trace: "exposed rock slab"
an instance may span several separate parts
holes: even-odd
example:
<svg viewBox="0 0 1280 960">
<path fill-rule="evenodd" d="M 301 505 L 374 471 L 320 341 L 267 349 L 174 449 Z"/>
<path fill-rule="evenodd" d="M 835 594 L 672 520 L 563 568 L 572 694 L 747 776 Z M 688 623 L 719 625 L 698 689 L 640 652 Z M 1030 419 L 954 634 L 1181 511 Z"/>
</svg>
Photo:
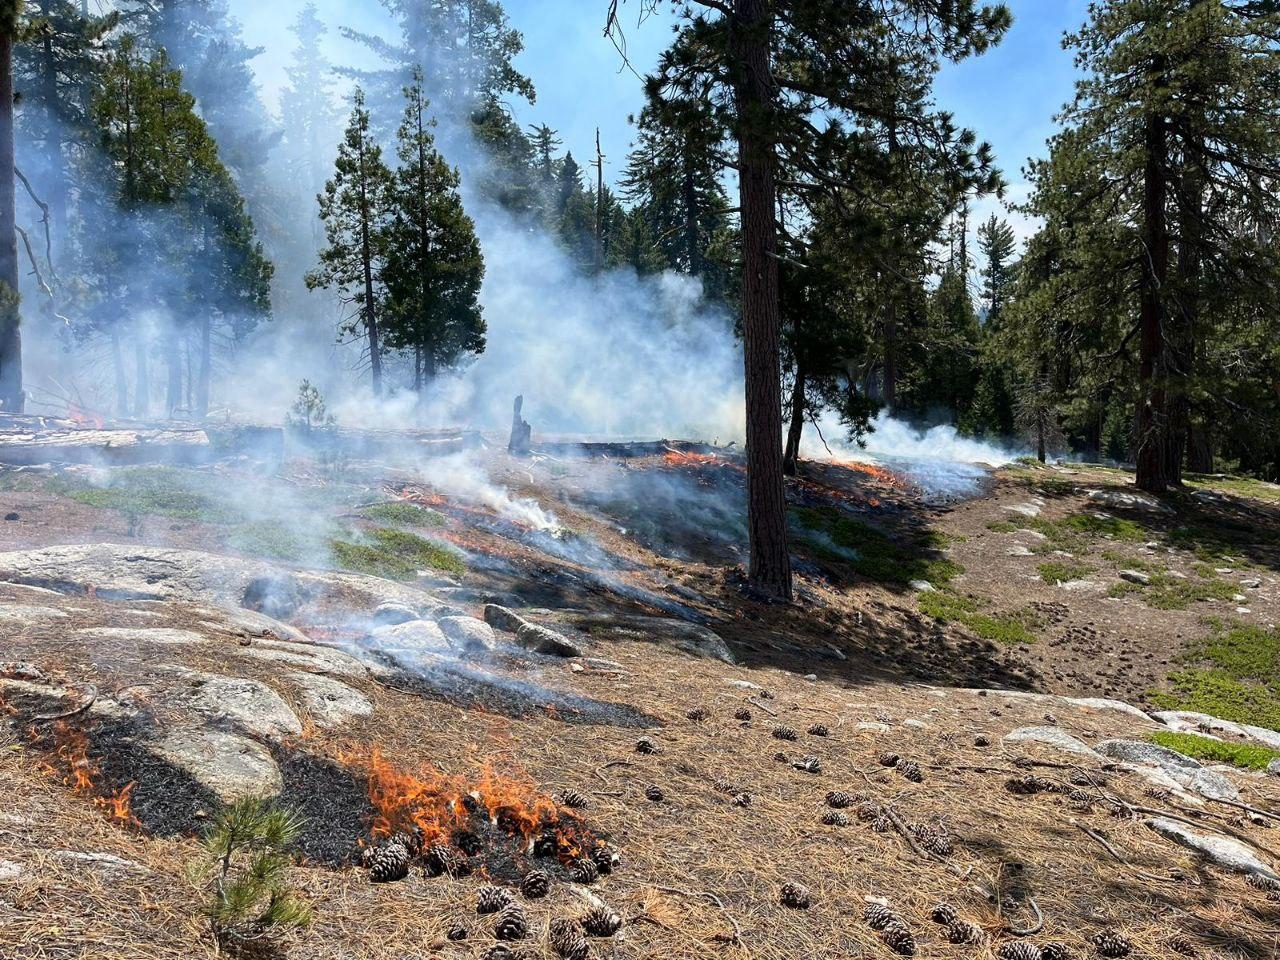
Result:
<svg viewBox="0 0 1280 960">
<path fill-rule="evenodd" d="M 237 649 L 237 655 L 262 661 L 278 663 L 298 667 L 311 673 L 332 674 L 360 678 L 368 673 L 368 668 L 358 659 L 341 651 L 312 644 L 263 639 Z"/>
<path fill-rule="evenodd" d="M 209 638 L 203 634 L 191 630 L 170 628 L 110 627 L 95 627 L 77 630 L 76 635 L 87 639 L 115 643 L 153 644 L 166 645 L 197 645 L 209 642 Z"/>
<path fill-rule="evenodd" d="M 1156 514 L 1169 515 L 1175 513 L 1173 508 L 1161 501 L 1144 494 L 1108 488 L 1088 491 L 1086 495 L 1090 501 L 1114 508 L 1139 511 Z"/>
<path fill-rule="evenodd" d="M 67 617 L 66 612 L 52 607 L 22 604 L 0 603 L 0 624 L 11 625 L 33 622 L 47 622 Z"/>
<path fill-rule="evenodd" d="M 586 651 L 583 646 L 556 631 L 541 625 L 525 622 L 516 632 L 516 640 L 519 645 L 532 652 L 548 655 L 569 658 L 585 656 Z"/>
<path fill-rule="evenodd" d="M 466 652 L 485 652 L 492 651 L 498 642 L 493 628 L 482 620 L 465 616 L 450 616 L 441 618 L 435 622 L 446 638 Z"/>
<path fill-rule="evenodd" d="M 225 802 L 249 796 L 276 796 L 281 792 L 283 784 L 281 772 L 271 754 L 264 746 L 244 736 L 214 729 L 189 727 L 171 730 L 148 747 L 152 752 L 185 772 Z"/>
<path fill-rule="evenodd" d="M 175 672 L 185 681 L 181 687 L 157 693 L 157 698 L 172 706 L 189 710 L 216 722 L 228 722 L 250 733 L 266 738 L 277 739 L 302 734 L 302 725 L 287 703 L 273 688 L 259 681 L 175 668 Z"/>
<path fill-rule="evenodd" d="M 1260 876 L 1279 881 L 1280 876 L 1257 856 L 1252 849 L 1233 839 L 1199 832 L 1178 821 L 1165 818 L 1153 818 L 1145 821 L 1147 826 L 1163 836 L 1182 846 L 1192 849 L 1219 867 L 1235 873 Z"/>
<path fill-rule="evenodd" d="M 353 718 L 372 715 L 374 706 L 363 694 L 344 683 L 331 677 L 299 672 L 287 674 L 287 679 L 299 688 L 308 712 L 317 725 L 329 729 L 343 726 Z"/>
<path fill-rule="evenodd" d="M 578 618 L 578 624 L 607 626 L 621 638 L 640 640 L 671 648 L 695 657 L 719 660 L 730 665 L 737 665 L 737 659 L 722 638 L 707 626 L 666 617 L 617 615 L 602 613 Z"/>
<path fill-rule="evenodd" d="M 1070 754 L 1087 758 L 1091 760 L 1102 761 L 1104 757 L 1082 741 L 1059 728 L 1047 726 L 1019 728 L 1005 735 L 1002 740 L 1006 745 L 1016 744 L 1022 753 L 1028 754 L 1030 747 L 1032 752 L 1052 754 Z"/>
<path fill-rule="evenodd" d="M 1239 795 L 1238 791 L 1230 781 L 1220 773 L 1206 768 L 1199 761 L 1166 747 L 1141 741 L 1115 739 L 1099 742 L 1095 749 L 1105 757 L 1141 767 L 1153 767 L 1158 769 L 1185 789 L 1195 794 L 1214 799 L 1237 800 Z"/>
</svg>

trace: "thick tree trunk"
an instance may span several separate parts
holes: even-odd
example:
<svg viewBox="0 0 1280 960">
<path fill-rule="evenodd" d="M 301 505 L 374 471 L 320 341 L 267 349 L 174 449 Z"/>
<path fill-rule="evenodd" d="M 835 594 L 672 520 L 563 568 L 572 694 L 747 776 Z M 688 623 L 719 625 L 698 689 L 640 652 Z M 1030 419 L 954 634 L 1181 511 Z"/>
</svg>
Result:
<svg viewBox="0 0 1280 960">
<path fill-rule="evenodd" d="M 784 453 L 784 471 L 786 475 L 793 476 L 797 475 L 800 444 L 802 439 L 805 412 L 805 393 L 807 374 L 803 364 L 797 361 L 794 377 L 791 405 L 791 418 Z"/>
<path fill-rule="evenodd" d="M 1150 115 L 1146 121 L 1143 249 L 1140 297 L 1140 376 L 1137 417 L 1138 428 L 1136 466 L 1136 484 L 1140 489 L 1157 493 L 1166 491 L 1170 483 L 1166 445 L 1169 439 L 1166 383 L 1167 367 L 1164 295 L 1168 272 L 1167 187 L 1167 130 L 1162 116 Z"/>
<path fill-rule="evenodd" d="M 202 320 L 201 326 L 200 363 L 196 389 L 195 410 L 198 417 L 203 418 L 207 416 L 210 403 L 212 360 L 212 321 L 207 315 Z"/>
<path fill-rule="evenodd" d="M 734 19 L 738 42 L 736 90 L 743 269 L 742 296 L 746 415 L 748 524 L 750 544 L 749 582 L 754 589 L 771 598 L 790 601 L 792 590 L 783 466 L 780 367 L 780 319 L 776 221 L 775 147 L 773 142 L 774 96 L 771 74 L 771 17 L 769 0 L 734 0 Z"/>
<path fill-rule="evenodd" d="M 116 394 L 116 412 L 121 417 L 126 417 L 129 411 L 128 394 L 128 384 L 123 349 L 118 329 L 113 326 L 111 334 L 111 348 Z"/>
<path fill-rule="evenodd" d="M 1211 430 L 1207 423 L 1191 422 L 1188 427 L 1187 434 L 1187 467 L 1191 472 L 1206 474 L 1214 472 L 1215 461 Z"/>
<path fill-rule="evenodd" d="M 11 36 L 0 34 L 0 410 L 9 413 L 23 413 L 25 402 L 22 374 L 22 357 L 18 292 L 19 284 L 16 220 L 12 52 L 13 40 Z"/>
</svg>

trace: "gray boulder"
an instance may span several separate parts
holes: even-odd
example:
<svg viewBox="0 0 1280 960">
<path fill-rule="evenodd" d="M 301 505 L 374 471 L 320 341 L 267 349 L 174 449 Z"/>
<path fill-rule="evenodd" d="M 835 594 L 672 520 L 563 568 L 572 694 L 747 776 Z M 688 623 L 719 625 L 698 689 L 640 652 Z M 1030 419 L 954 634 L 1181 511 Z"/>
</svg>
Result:
<svg viewBox="0 0 1280 960">
<path fill-rule="evenodd" d="M 519 645 L 532 652 L 568 658 L 585 656 L 586 651 L 583 646 L 559 633 L 541 625 L 525 622 L 516 632 L 516 640 Z"/>
<path fill-rule="evenodd" d="M 1063 753 L 1084 757 L 1090 760 L 1103 761 L 1102 755 L 1077 738 L 1056 727 L 1040 726 L 1019 728 L 1005 735 L 1002 740 L 1006 746 L 1015 745 L 1024 753 L 1030 752 Z M 1027 751 L 1028 746 L 1039 750 Z"/>
<path fill-rule="evenodd" d="M 1199 761 L 1166 747 L 1140 741 L 1115 739 L 1099 742 L 1094 749 L 1103 756 L 1140 767 L 1155 768 L 1184 789 L 1198 795 L 1214 799 L 1236 800 L 1240 794 L 1230 781 L 1220 773 L 1206 768 Z"/>
<path fill-rule="evenodd" d="M 282 775 L 269 750 L 255 741 L 240 735 L 209 728 L 185 727 L 168 731 L 164 736 L 148 745 L 150 751 L 185 772 L 225 802 L 249 796 L 274 796 L 279 794 L 283 784 Z"/>
<path fill-rule="evenodd" d="M 1280 876 L 1271 868 L 1261 861 L 1252 849 L 1233 839 L 1197 832 L 1181 822 L 1165 818 L 1153 818 L 1144 822 L 1149 828 L 1178 844 L 1195 851 L 1220 868 L 1239 874 L 1260 876 L 1272 880 L 1280 881 Z"/>
<path fill-rule="evenodd" d="M 363 694 L 342 682 L 330 677 L 300 672 L 287 674 L 287 679 L 300 689 L 307 711 L 318 726 L 328 729 L 341 727 L 353 718 L 372 715 L 374 706 Z"/>
<path fill-rule="evenodd" d="M 1161 501 L 1145 494 L 1108 488 L 1088 491 L 1087 496 L 1090 501 L 1110 507 L 1165 515 L 1174 514 L 1174 509 Z"/>
<path fill-rule="evenodd" d="M 484 607 L 483 614 L 485 622 L 496 630 L 514 633 L 518 631 L 526 622 L 523 617 L 506 607 L 496 604 L 488 604 Z"/>
<path fill-rule="evenodd" d="M 158 701 L 169 707 L 196 713 L 215 723 L 229 723 L 253 735 L 276 740 L 301 734 L 302 725 L 287 703 L 273 688 L 259 681 L 196 671 L 183 668 L 171 668 L 184 682 L 178 687 L 156 689 L 154 696 Z"/>
<path fill-rule="evenodd" d="M 436 623 L 447 639 L 463 650 L 469 652 L 488 652 L 493 650 L 498 642 L 493 627 L 481 620 L 466 616 L 441 617 Z"/>
</svg>

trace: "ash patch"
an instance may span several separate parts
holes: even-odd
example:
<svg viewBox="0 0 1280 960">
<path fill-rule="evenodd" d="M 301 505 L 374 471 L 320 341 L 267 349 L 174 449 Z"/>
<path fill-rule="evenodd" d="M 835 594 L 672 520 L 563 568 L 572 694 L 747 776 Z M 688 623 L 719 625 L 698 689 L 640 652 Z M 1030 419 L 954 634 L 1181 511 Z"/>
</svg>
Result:
<svg viewBox="0 0 1280 960">
<path fill-rule="evenodd" d="M 274 753 L 283 777 L 282 803 L 305 819 L 296 847 L 305 859 L 329 867 L 340 867 L 350 862 L 364 835 L 366 826 L 373 814 L 364 784 L 348 769 L 325 757 L 277 746 Z"/>
</svg>

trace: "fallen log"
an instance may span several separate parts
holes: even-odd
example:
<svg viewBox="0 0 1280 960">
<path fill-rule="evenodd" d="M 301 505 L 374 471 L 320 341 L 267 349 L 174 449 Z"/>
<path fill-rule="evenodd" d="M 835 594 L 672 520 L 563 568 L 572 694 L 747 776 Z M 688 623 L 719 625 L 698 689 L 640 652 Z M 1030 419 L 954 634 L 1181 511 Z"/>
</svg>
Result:
<svg viewBox="0 0 1280 960">
<path fill-rule="evenodd" d="M 277 428 L 251 427 L 202 427 L 178 424 L 119 426 L 99 429 L 71 427 L 38 418 L 32 425 L 18 424 L 15 417 L 0 423 L 0 463 L 17 466 L 51 463 L 96 464 L 110 466 L 128 466 L 159 463 L 187 465 L 207 463 L 224 457 L 242 455 L 279 459 L 283 454 L 282 432 Z"/>
<path fill-rule="evenodd" d="M 705 455 L 733 455 L 736 451 L 701 442 L 660 439 L 653 441 L 622 441 L 618 442 L 592 441 L 549 441 L 532 444 L 529 450 L 536 454 L 576 459 L 607 458 L 631 459 L 654 456 L 661 456 L 668 453 L 691 453 Z"/>
</svg>

